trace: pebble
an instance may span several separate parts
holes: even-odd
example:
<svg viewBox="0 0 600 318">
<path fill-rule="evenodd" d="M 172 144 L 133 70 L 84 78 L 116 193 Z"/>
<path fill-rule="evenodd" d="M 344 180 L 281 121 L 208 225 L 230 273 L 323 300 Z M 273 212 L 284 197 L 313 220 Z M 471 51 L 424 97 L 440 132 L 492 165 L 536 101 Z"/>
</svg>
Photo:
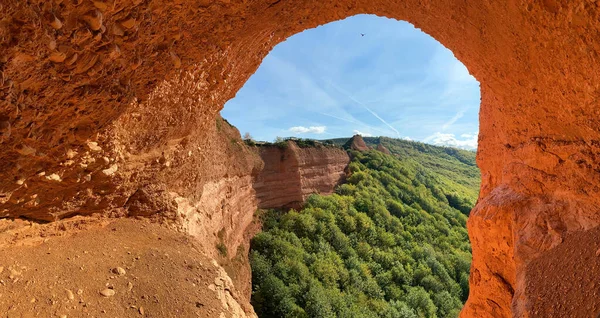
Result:
<svg viewBox="0 0 600 318">
<path fill-rule="evenodd" d="M 96 142 L 89 142 L 88 140 L 87 145 L 89 149 L 95 152 L 102 151 L 102 148 L 98 146 L 98 143 Z"/>
<path fill-rule="evenodd" d="M 77 152 L 71 149 L 69 149 L 66 154 L 68 159 L 73 159 L 77 154 Z"/>
<path fill-rule="evenodd" d="M 115 295 L 115 291 L 112 289 L 108 289 L 108 288 L 103 290 L 99 293 L 103 296 L 106 297 L 110 297 Z"/>
<path fill-rule="evenodd" d="M 46 176 L 47 181 L 48 180 L 60 182 L 62 181 L 61 177 L 58 174 L 54 173 L 48 176 Z"/>
<path fill-rule="evenodd" d="M 67 56 L 64 53 L 60 52 L 52 52 L 49 56 L 49 60 L 56 63 L 63 63 L 65 60 Z"/>
<path fill-rule="evenodd" d="M 50 24 L 53 28 L 57 30 L 62 28 L 63 25 L 61 21 L 56 17 L 54 17 L 54 19 Z M 62 317 L 66 318 L 66 315 L 64 315 L 60 317 L 62 318 Z"/>
<path fill-rule="evenodd" d="M 74 300 L 75 297 L 72 291 L 70 290 L 66 290 L 67 296 L 68 299 L 70 300 Z"/>
<path fill-rule="evenodd" d="M 113 269 L 112 272 L 121 276 L 126 274 L 125 268 L 124 270 L 122 267 L 117 267 Z"/>
<path fill-rule="evenodd" d="M 139 312 L 142 316 L 146 314 L 145 313 L 144 308 L 140 306 L 139 308 Z"/>
<path fill-rule="evenodd" d="M 102 170 L 103 174 L 107 175 L 105 176 L 110 176 L 114 174 L 114 173 L 118 171 L 118 166 L 115 164 L 106 169 Z"/>
<path fill-rule="evenodd" d="M 128 282 L 128 291 L 131 291 L 133 288 L 133 284 L 130 282 Z"/>
</svg>

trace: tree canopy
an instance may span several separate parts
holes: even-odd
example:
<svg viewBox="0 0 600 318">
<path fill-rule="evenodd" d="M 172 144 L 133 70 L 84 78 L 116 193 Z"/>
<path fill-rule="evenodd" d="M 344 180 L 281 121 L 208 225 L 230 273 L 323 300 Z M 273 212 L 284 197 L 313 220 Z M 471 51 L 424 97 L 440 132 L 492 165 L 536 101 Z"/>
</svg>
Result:
<svg viewBox="0 0 600 318">
<path fill-rule="evenodd" d="M 353 152 L 347 182 L 337 187 L 335 194 L 328 196 L 312 195 L 300 211 L 266 211 L 263 215 L 263 231 L 252 240 L 251 258 L 253 287 L 252 303 L 259 317 L 456 317 L 468 295 L 468 277 L 471 259 L 471 251 L 466 230 L 466 215 L 475 201 L 479 177 L 467 154 L 465 163 L 453 154 L 442 156 L 429 150 L 407 149 L 390 143 L 384 145 L 395 155 L 387 155 L 377 151 Z M 468 166 L 475 170 L 462 177 L 467 182 L 459 183 L 449 177 L 440 166 L 454 169 L 450 173 L 459 173 Z M 420 158 L 411 157 L 398 152 L 417 152 Z M 439 164 L 437 171 L 429 168 L 436 160 Z"/>
</svg>

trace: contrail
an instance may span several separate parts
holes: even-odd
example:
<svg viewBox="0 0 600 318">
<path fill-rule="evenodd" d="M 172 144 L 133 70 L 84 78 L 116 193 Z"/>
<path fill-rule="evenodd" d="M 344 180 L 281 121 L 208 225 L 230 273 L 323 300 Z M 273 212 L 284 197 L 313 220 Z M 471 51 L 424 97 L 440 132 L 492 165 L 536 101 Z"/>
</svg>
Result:
<svg viewBox="0 0 600 318">
<path fill-rule="evenodd" d="M 457 113 L 456 113 L 454 117 L 453 117 L 442 126 L 442 130 L 444 131 L 450 127 L 452 125 L 458 120 L 463 117 L 466 111 L 466 109 L 462 109 L 464 110 L 461 110 Z"/>
<path fill-rule="evenodd" d="M 401 138 L 400 134 L 394 127 L 389 124 L 382 118 L 369 108 L 363 105 L 360 106 L 362 106 L 367 110 L 374 116 L 380 120 L 380 121 L 386 125 L 396 133 L 398 138 Z"/>
<path fill-rule="evenodd" d="M 368 111 L 375 117 L 381 121 L 381 122 L 387 126 L 393 131 L 395 132 L 398 138 L 402 138 L 399 132 L 392 126 L 377 114 L 361 102 L 359 101 L 348 93 L 336 85 L 330 80 L 329 83 L 332 86 L 337 90 L 343 94 L 357 104 L 364 108 Z"/>
<path fill-rule="evenodd" d="M 339 120 L 344 121 L 351 123 L 357 124 L 368 128 L 375 131 L 384 132 L 385 134 L 386 130 L 380 129 L 366 124 L 362 122 L 356 120 L 348 119 L 325 113 L 320 112 L 316 112 L 319 114 L 325 116 L 331 117 Z"/>
<path fill-rule="evenodd" d="M 343 138 L 348 136 L 342 136 L 344 135 L 336 134 L 327 132 L 323 133 L 329 135 L 339 138 Z"/>
<path fill-rule="evenodd" d="M 355 120 L 349 119 L 344 118 L 329 114 L 320 112 L 317 112 L 318 114 L 334 118 L 339 120 L 348 122 L 358 124 L 363 124 L 360 122 Z"/>
</svg>

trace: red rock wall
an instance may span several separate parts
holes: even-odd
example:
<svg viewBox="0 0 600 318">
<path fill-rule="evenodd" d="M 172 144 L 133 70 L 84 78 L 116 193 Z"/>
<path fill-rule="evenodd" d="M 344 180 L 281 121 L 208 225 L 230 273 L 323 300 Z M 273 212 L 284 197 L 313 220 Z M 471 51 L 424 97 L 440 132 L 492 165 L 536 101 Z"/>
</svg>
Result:
<svg viewBox="0 0 600 318">
<path fill-rule="evenodd" d="M 92 1 L 2 0 L 0 8 L 0 217 L 24 217 L 41 220 L 53 220 L 73 215 L 120 210 L 131 215 L 153 211 L 176 211 L 170 192 L 191 202 L 199 202 L 205 185 L 254 174 L 254 164 L 227 150 L 234 143 L 216 130 L 215 120 L 226 101 L 234 96 L 272 47 L 297 32 L 356 14 L 367 13 L 409 21 L 451 49 L 481 83 L 481 101 L 478 163 L 482 173 L 481 197 L 468 222 L 469 234 L 474 247 L 470 295 L 462 317 L 520 317 L 535 316 L 536 288 L 526 289 L 535 282 L 536 266 L 571 233 L 589 231 L 600 224 L 600 127 L 598 101 L 600 94 L 600 12 L 597 2 L 544 0 L 506 1 L 340 0 L 258 1 L 156 0 Z M 597 246 L 577 245 L 584 255 Z M 600 308 L 600 298 L 593 297 L 587 301 Z M 574 261 L 585 262 L 584 256 L 576 256 Z"/>
<path fill-rule="evenodd" d="M 367 151 L 371 149 L 365 142 L 361 135 L 355 135 L 346 143 L 345 147 L 353 150 L 362 151 Z"/>
<path fill-rule="evenodd" d="M 386 154 L 390 155 L 391 153 L 386 147 L 381 144 L 378 144 L 376 148 L 377 150 Z"/>
<path fill-rule="evenodd" d="M 350 160 L 348 154 L 343 149 L 323 147 L 300 148 L 293 141 L 288 141 L 286 147 L 270 146 L 260 147 L 259 151 L 264 163 L 264 168 L 257 177 L 254 187 L 260 208 L 299 208 L 307 197 L 314 193 L 325 194 L 333 193 L 334 187 L 342 181 L 345 176 L 345 170 Z"/>
</svg>

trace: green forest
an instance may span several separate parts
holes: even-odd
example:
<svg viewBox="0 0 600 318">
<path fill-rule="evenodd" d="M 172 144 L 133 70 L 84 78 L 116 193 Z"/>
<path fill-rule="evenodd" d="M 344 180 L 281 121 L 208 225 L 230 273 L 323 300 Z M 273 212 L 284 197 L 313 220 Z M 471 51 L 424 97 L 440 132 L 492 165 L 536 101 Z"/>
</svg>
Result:
<svg viewBox="0 0 600 318">
<path fill-rule="evenodd" d="M 386 138 L 364 138 L 369 146 L 381 143 L 391 151 L 391 156 L 375 150 L 363 152 L 350 151 L 352 159 L 348 169 L 348 177 L 345 183 L 337 187 L 335 194 L 328 196 L 312 195 L 300 211 L 260 211 L 264 230 L 252 240 L 251 259 L 253 285 L 252 304 L 260 317 L 456 317 L 468 295 L 468 277 L 471 259 L 471 251 L 466 229 L 467 216 L 476 200 L 480 179 L 473 152 Z M 337 144 L 345 144 L 345 139 L 328 141 Z"/>
</svg>

